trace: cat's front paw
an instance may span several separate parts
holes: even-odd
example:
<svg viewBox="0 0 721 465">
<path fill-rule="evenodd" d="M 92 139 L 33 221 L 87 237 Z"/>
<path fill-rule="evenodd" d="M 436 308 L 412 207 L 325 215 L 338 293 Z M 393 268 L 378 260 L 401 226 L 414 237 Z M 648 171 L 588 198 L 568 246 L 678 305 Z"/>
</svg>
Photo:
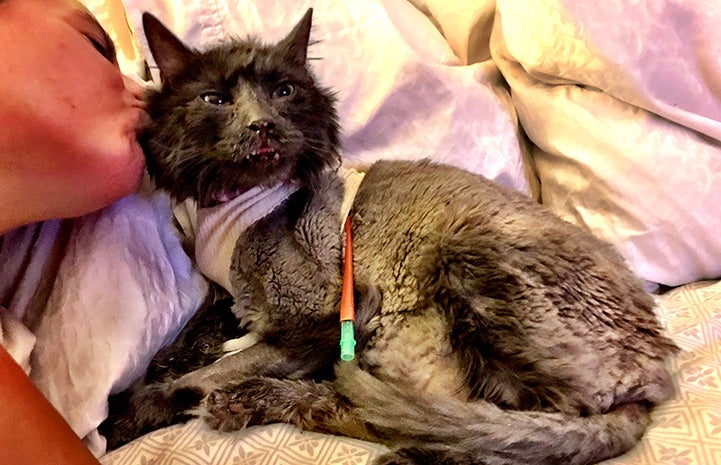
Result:
<svg viewBox="0 0 721 465">
<path fill-rule="evenodd" d="M 192 417 L 185 412 L 198 405 L 203 396 L 202 392 L 198 389 L 188 388 L 173 389 L 170 385 L 162 383 L 146 385 L 110 398 L 109 416 L 99 427 L 99 432 L 106 437 L 109 450 L 115 449 L 132 440 L 149 432 L 172 424 L 187 421 Z"/>
<path fill-rule="evenodd" d="M 294 420 L 300 407 L 298 399 L 307 398 L 307 394 L 303 388 L 304 384 L 297 381 L 260 377 L 253 377 L 241 382 L 227 385 L 212 392 L 205 398 L 201 407 L 201 414 L 204 420 L 209 427 L 223 431 L 234 431 L 245 427 L 279 422 L 290 423 L 303 427 L 303 425 Z"/>
<path fill-rule="evenodd" d="M 258 403 L 248 396 L 243 394 L 244 384 L 240 383 L 220 389 L 212 392 L 204 399 L 200 409 L 203 420 L 210 428 L 225 432 L 238 430 L 250 426 L 259 424 L 260 420 L 260 416 L 258 410 Z"/>
<path fill-rule="evenodd" d="M 237 430 L 249 426 L 277 423 L 288 423 L 306 430 L 327 432 L 336 430 L 340 424 L 347 425 L 343 420 L 348 408 L 346 401 L 327 385 L 307 380 L 296 380 L 256 377 L 215 390 L 205 398 L 199 411 L 206 424 L 213 428 L 223 431 Z"/>
</svg>

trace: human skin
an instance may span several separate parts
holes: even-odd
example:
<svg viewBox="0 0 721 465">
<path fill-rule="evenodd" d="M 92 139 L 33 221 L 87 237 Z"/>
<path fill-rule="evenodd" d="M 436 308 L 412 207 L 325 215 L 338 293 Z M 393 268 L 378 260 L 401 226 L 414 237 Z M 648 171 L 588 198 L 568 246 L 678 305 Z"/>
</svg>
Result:
<svg viewBox="0 0 721 465">
<path fill-rule="evenodd" d="M 124 79 L 118 69 L 111 43 L 100 26 L 81 5 L 73 0 L 0 0 L 0 96 L 0 234 L 20 225 L 47 219 L 75 217 L 96 210 L 137 189 L 144 169 L 144 158 L 135 135 L 147 117 L 143 109 L 141 86 Z M 64 420 L 33 384 L 4 348 L 0 345 L 0 465 L 99 465 L 97 461 Z"/>
<path fill-rule="evenodd" d="M 14 227 L 45 219 L 75 217 L 98 209 L 137 189 L 144 169 L 144 157 L 137 141 L 137 132 L 147 116 L 143 110 L 142 87 L 122 77 L 115 60 L 112 43 L 93 17 L 76 0 L 0 0 L 0 61 L 4 68 L 0 78 L 0 166 L 0 234 Z"/>
<path fill-rule="evenodd" d="M 43 396 L 5 350 L 0 345 L 0 399 L 2 399 L 2 410 L 0 410 L 0 462 L 4 465 L 98 465 L 99 463 L 60 415 Z"/>
</svg>

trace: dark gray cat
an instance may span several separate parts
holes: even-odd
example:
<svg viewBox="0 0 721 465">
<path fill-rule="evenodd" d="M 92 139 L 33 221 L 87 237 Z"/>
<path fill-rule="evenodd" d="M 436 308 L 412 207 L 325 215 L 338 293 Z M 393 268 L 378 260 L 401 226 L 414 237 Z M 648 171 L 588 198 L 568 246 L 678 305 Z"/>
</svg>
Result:
<svg viewBox="0 0 721 465">
<path fill-rule="evenodd" d="M 345 435 L 384 443 L 393 449 L 376 464 L 590 464 L 624 453 L 638 441 L 649 423 L 649 410 L 672 395 L 673 383 L 665 364 L 676 349 L 654 317 L 654 303 L 614 249 L 518 193 L 459 169 L 426 162 L 377 162 L 366 173 L 352 207 L 357 346 L 355 362 L 339 362 L 339 313 L 343 243 L 340 212 L 343 182 L 335 170 L 339 162 L 338 124 L 331 95 L 315 83 L 305 63 L 312 16 L 310 10 L 287 38 L 272 46 L 252 40 L 230 42 L 203 52 L 189 50 L 151 15 L 144 16 L 145 32 L 162 76 L 163 87 L 148 98 L 153 123 L 143 138 L 152 177 L 179 200 L 192 197 L 207 208 L 254 187 L 295 182 L 299 189 L 239 237 L 232 264 L 233 314 L 261 341 L 245 350 L 183 375 L 176 373 L 138 385 L 103 428 L 114 446 L 152 429 L 195 416 L 224 431 L 273 422 L 287 422 L 308 430 Z"/>
</svg>

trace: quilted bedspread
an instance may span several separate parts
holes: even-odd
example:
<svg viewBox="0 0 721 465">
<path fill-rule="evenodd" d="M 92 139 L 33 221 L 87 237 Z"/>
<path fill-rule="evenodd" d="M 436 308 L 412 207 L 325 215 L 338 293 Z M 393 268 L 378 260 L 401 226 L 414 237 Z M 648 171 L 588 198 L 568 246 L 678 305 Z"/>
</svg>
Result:
<svg viewBox="0 0 721 465">
<path fill-rule="evenodd" d="M 721 464 L 721 282 L 704 281 L 683 286 L 658 296 L 660 316 L 670 335 L 682 348 L 682 352 L 673 363 L 679 386 L 676 396 L 655 411 L 653 424 L 640 444 L 624 456 L 605 462 L 604 465 L 702 465 Z M 350 439 L 300 431 L 289 425 L 274 425 L 252 428 L 236 433 L 222 433 L 208 430 L 198 421 L 159 430 L 106 455 L 101 461 L 105 465 L 239 464 L 250 465 L 292 464 L 297 465 L 364 465 L 385 449 L 381 446 Z"/>
</svg>

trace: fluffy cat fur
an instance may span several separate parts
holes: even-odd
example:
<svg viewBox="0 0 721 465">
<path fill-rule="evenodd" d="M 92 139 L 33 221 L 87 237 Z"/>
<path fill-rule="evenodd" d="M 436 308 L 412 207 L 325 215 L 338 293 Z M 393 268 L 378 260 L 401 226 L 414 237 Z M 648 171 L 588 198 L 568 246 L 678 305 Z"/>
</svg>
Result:
<svg viewBox="0 0 721 465">
<path fill-rule="evenodd" d="M 179 200 L 194 197 L 201 206 L 212 206 L 256 186 L 272 186 L 280 182 L 297 183 L 300 189 L 238 238 L 231 269 L 232 299 L 202 310 L 175 345 L 159 355 L 146 380 L 114 402 L 110 418 L 103 427 L 112 448 L 152 429 L 199 416 L 211 427 L 226 431 L 275 422 L 287 422 L 307 430 L 344 435 L 384 443 L 392 449 L 375 464 L 591 464 L 626 452 L 641 438 L 649 422 L 649 410 L 672 395 L 673 383 L 665 364 L 677 347 L 665 337 L 654 315 L 654 302 L 612 247 L 521 195 L 461 169 L 425 162 L 380 161 L 367 171 L 351 210 L 354 242 L 356 361 L 339 363 L 339 309 L 343 243 L 340 212 L 343 184 L 336 171 L 339 161 L 338 123 L 331 94 L 316 84 L 305 63 L 312 16 L 310 10 L 290 34 L 278 44 L 267 45 L 253 39 L 231 41 L 202 52 L 189 49 L 151 15 L 144 16 L 145 33 L 161 71 L 162 87 L 148 96 L 153 123 L 142 137 L 152 177 Z M 217 360 L 223 338 L 239 334 L 243 327 L 257 334 L 261 341 L 240 353 Z"/>
</svg>

